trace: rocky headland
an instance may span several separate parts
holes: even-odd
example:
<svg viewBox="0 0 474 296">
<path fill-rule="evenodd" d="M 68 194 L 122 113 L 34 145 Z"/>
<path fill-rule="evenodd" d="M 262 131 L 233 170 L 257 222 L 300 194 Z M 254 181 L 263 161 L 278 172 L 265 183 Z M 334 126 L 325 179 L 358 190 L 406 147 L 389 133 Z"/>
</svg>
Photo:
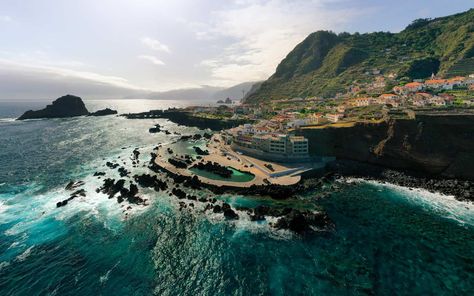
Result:
<svg viewBox="0 0 474 296">
<path fill-rule="evenodd" d="M 186 126 L 195 127 L 202 129 L 209 129 L 215 131 L 232 128 L 250 122 L 243 120 L 224 120 L 213 118 L 207 118 L 195 116 L 190 112 L 183 109 L 169 109 L 167 110 L 152 110 L 147 112 L 137 113 L 124 114 L 122 115 L 128 119 L 141 119 L 162 118 L 167 119 L 177 124 Z"/>
</svg>

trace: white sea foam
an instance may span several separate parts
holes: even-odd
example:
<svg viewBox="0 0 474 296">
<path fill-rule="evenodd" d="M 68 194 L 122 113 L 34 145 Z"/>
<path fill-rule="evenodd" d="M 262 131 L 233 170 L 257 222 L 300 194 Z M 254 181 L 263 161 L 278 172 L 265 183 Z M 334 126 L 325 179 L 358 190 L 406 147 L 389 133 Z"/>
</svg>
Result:
<svg viewBox="0 0 474 296">
<path fill-rule="evenodd" d="M 18 241 L 16 241 L 12 243 L 8 248 L 9 249 L 11 249 L 16 248 L 20 246 L 20 242 Z"/>
<path fill-rule="evenodd" d="M 258 234 L 265 234 L 275 239 L 284 240 L 288 240 L 294 238 L 294 234 L 290 230 L 275 229 L 272 225 L 276 223 L 279 218 L 270 216 L 265 216 L 265 220 L 261 221 L 251 221 L 249 214 L 245 211 L 233 210 L 239 215 L 239 219 L 235 220 L 228 220 L 224 217 L 222 213 L 214 213 L 211 211 L 207 212 L 206 215 L 207 219 L 214 224 L 223 223 L 229 223 L 235 227 L 234 237 L 236 238 L 247 233 Z"/>
<path fill-rule="evenodd" d="M 5 203 L 4 201 L 0 200 L 0 214 L 1 214 L 7 211 L 7 210 L 10 206 Z"/>
<path fill-rule="evenodd" d="M 239 219 L 231 222 L 235 225 L 236 229 L 234 236 L 237 237 L 245 233 L 260 234 L 266 234 L 274 239 L 283 240 L 288 240 L 294 238 L 294 234 L 289 230 L 277 229 L 272 226 L 280 218 L 269 216 L 265 216 L 265 220 L 261 221 L 254 221 L 250 220 L 250 216 L 246 212 L 236 211 L 239 215 Z"/>
<path fill-rule="evenodd" d="M 4 261 L 0 262 L 0 271 L 4 268 L 9 266 L 10 264 L 11 263 L 7 261 Z"/>
<path fill-rule="evenodd" d="M 444 217 L 452 219 L 462 224 L 466 224 L 474 226 L 474 203 L 456 200 L 454 196 L 441 194 L 442 193 L 434 193 L 424 189 L 418 188 L 409 188 L 387 183 L 370 180 L 366 180 L 358 178 L 349 178 L 344 181 L 349 183 L 360 182 L 364 182 L 375 186 L 387 188 L 398 194 L 398 196 L 407 200 L 414 204 L 418 205 L 422 208 L 431 212 L 433 212 Z"/>
<path fill-rule="evenodd" d="M 102 285 L 103 284 L 108 281 L 110 274 L 118 265 L 121 261 L 119 260 L 116 264 L 103 275 L 99 277 L 99 281 Z"/>
<path fill-rule="evenodd" d="M 27 259 L 31 254 L 32 249 L 36 246 L 34 245 L 31 246 L 25 250 L 22 254 L 18 255 L 16 258 L 17 261 L 21 262 Z"/>
<path fill-rule="evenodd" d="M 0 123 L 7 123 L 14 122 L 17 120 L 14 118 L 0 118 Z"/>
</svg>

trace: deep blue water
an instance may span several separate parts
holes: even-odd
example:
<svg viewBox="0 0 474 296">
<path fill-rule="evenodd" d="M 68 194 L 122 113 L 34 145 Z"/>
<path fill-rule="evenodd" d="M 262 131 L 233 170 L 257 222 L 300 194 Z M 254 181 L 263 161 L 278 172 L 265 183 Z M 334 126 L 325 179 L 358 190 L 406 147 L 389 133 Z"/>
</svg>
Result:
<svg viewBox="0 0 474 296">
<path fill-rule="evenodd" d="M 338 189 L 329 198 L 318 200 L 313 198 L 317 192 L 304 194 L 291 202 L 306 208 L 324 208 L 335 223 L 337 229 L 329 234 L 317 234 L 304 238 L 270 228 L 267 222 L 252 223 L 243 212 L 238 222 L 224 221 L 220 215 L 203 214 L 199 205 L 193 210 L 180 211 L 177 200 L 164 194 L 141 189 L 140 195 L 149 200 L 150 206 L 133 206 L 132 210 L 94 191 L 102 182 L 91 175 L 96 171 L 104 171 L 109 176 L 117 177 L 116 171 L 107 168 L 104 163 L 109 160 L 124 161 L 133 173 L 149 172 L 146 167 L 131 168 L 130 157 L 133 149 L 140 148 L 142 165 L 147 162 L 152 148 L 161 143 L 167 143 L 180 136 L 148 133 L 148 128 L 159 122 L 167 130 L 194 134 L 195 129 L 177 126 L 164 120 L 128 120 L 118 117 L 108 117 L 41 120 L 18 122 L 0 119 L 0 295 L 334 295 L 394 295 L 470 295 L 474 289 L 474 205 L 456 201 L 452 197 L 357 180 L 337 182 Z M 113 105 L 121 112 L 138 111 L 168 106 L 174 102 L 137 101 L 126 102 L 85 102 L 91 110 Z M 71 180 L 84 180 L 87 196 L 76 199 L 58 210 L 55 203 L 69 196 L 64 187 Z M 239 196 L 225 195 L 216 197 L 237 206 L 255 206 L 262 204 L 285 206 L 287 202 L 275 202 L 267 199 Z M 0 117 L 16 117 L 18 112 L 0 102 Z M 210 193 L 196 191 L 197 195 Z"/>
</svg>

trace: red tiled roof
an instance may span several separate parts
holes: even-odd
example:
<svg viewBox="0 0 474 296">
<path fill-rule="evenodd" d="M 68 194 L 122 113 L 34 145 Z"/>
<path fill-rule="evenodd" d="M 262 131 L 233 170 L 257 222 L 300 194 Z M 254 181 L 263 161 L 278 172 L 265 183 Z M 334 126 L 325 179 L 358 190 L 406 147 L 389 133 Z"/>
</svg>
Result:
<svg viewBox="0 0 474 296">
<path fill-rule="evenodd" d="M 430 80 L 427 80 L 426 79 L 425 84 L 441 84 L 446 83 L 446 80 L 442 79 L 434 79 Z"/>
<path fill-rule="evenodd" d="M 397 95 L 391 94 L 383 94 L 379 96 L 381 97 L 379 98 L 389 98 Z"/>
<path fill-rule="evenodd" d="M 422 83 L 416 82 L 410 82 L 412 83 L 408 83 L 404 86 L 406 87 L 411 88 L 419 87 L 422 86 Z"/>
</svg>

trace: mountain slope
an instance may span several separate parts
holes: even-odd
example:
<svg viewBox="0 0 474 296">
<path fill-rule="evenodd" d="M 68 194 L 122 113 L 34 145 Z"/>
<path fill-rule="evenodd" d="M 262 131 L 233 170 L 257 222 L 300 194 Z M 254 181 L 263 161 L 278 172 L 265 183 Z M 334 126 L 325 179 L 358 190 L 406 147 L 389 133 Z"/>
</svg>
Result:
<svg viewBox="0 0 474 296">
<path fill-rule="evenodd" d="M 247 93 L 253 89 L 253 85 L 260 82 L 245 82 L 228 88 L 211 86 L 203 86 L 199 88 L 195 88 L 179 89 L 162 92 L 155 92 L 148 95 L 148 99 L 167 100 L 188 100 L 205 101 L 210 102 L 220 100 L 224 100 L 227 98 L 234 100 L 238 100 L 242 99 L 242 90 L 246 96 Z"/>
<path fill-rule="evenodd" d="M 332 96 L 340 92 L 345 92 L 354 81 L 367 82 L 374 78 L 366 74 L 376 69 L 384 73 L 394 73 L 407 79 L 423 78 L 434 73 L 451 76 L 456 75 L 465 75 L 474 73 L 474 8 L 463 13 L 431 20 L 424 19 L 416 20 L 400 33 L 379 32 L 363 34 L 336 33 L 325 31 L 319 31 L 311 34 L 302 42 L 295 47 L 278 66 L 274 74 L 266 81 L 260 87 L 256 92 L 247 98 L 245 102 L 256 103 L 263 100 L 280 99 L 301 96 Z"/>
<path fill-rule="evenodd" d="M 216 92 L 224 90 L 224 88 L 209 86 L 204 86 L 200 88 L 179 89 L 162 92 L 156 92 L 149 95 L 148 99 L 165 100 L 188 100 L 205 101 L 209 101 L 213 100 L 213 96 Z"/>
<path fill-rule="evenodd" d="M 217 92 L 213 95 L 213 99 L 216 100 L 226 100 L 224 99 L 229 98 L 232 100 L 237 101 L 242 99 L 243 95 L 245 95 L 251 90 L 253 85 L 257 83 L 258 82 L 245 82 L 234 86 Z"/>
</svg>

